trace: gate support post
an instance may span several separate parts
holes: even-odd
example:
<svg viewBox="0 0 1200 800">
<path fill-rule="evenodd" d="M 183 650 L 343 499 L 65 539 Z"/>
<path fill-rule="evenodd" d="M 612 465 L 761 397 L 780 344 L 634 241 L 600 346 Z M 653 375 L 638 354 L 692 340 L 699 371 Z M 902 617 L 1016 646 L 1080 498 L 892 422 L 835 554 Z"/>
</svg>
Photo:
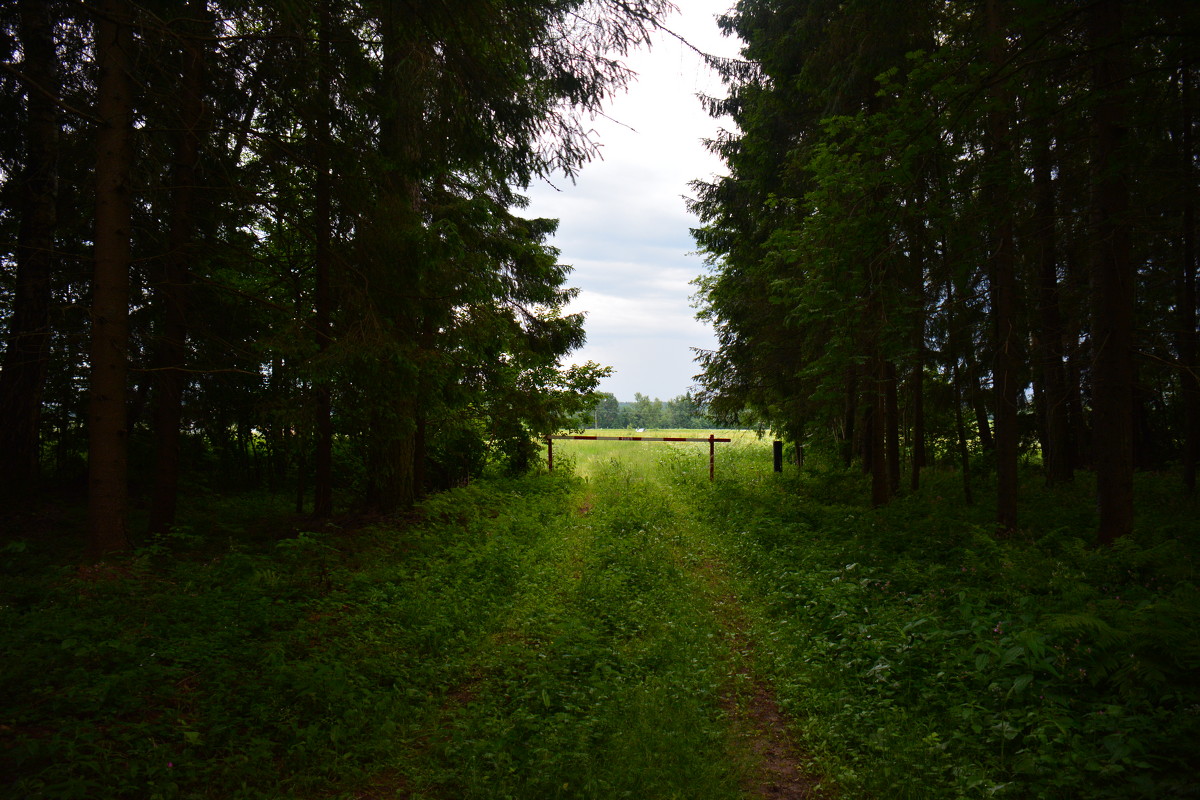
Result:
<svg viewBox="0 0 1200 800">
<path fill-rule="evenodd" d="M 783 470 L 783 442 L 779 440 L 774 440 L 773 444 L 774 471 L 780 474 Z"/>
<path fill-rule="evenodd" d="M 715 435 L 710 433 L 709 440 L 710 462 L 710 482 L 714 481 L 715 465 Z"/>
<path fill-rule="evenodd" d="M 553 440 L 548 436 L 546 440 L 547 446 L 547 456 L 548 472 L 553 472 Z"/>
</svg>

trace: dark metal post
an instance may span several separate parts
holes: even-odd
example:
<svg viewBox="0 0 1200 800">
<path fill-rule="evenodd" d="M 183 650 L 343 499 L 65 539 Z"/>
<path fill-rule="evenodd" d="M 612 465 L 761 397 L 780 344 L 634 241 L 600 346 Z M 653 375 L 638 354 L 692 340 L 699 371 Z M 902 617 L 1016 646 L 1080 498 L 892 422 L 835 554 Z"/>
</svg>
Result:
<svg viewBox="0 0 1200 800">
<path fill-rule="evenodd" d="M 711 433 L 709 439 L 710 461 L 710 482 L 714 480 L 715 466 L 715 435 Z"/>
<path fill-rule="evenodd" d="M 547 445 L 547 454 L 548 472 L 553 472 L 553 447 L 552 438 L 547 437 L 546 441 Z"/>
<path fill-rule="evenodd" d="M 780 474 L 783 470 L 783 442 L 779 440 L 774 440 L 773 446 L 774 471 Z"/>
</svg>

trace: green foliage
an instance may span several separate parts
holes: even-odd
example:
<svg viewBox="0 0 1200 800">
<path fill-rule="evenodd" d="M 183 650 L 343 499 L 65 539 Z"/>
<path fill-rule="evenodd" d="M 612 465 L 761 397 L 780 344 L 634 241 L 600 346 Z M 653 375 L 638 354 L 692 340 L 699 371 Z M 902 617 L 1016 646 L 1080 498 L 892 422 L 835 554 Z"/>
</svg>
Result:
<svg viewBox="0 0 1200 800">
<path fill-rule="evenodd" d="M 0 682 L 4 793 L 24 797 L 306 797 L 318 787 L 354 785 L 396 756 L 397 742 L 413 739 L 437 715 L 445 688 L 465 679 L 471 652 L 506 613 L 520 575 L 521 554 L 542 536 L 542 522 L 560 513 L 569 485 L 544 479 L 539 485 L 494 483 L 457 490 L 425 505 L 413 527 L 378 526 L 346 535 L 335 528 L 297 533 L 259 547 L 206 545 L 198 552 L 195 533 L 164 536 L 127 560 L 75 571 L 51 566 L 33 542 L 5 548 L 0 635 L 7 656 Z"/>
<path fill-rule="evenodd" d="M 1109 549 L 1085 544 L 1095 516 L 1088 485 L 1029 491 L 1029 523 L 1009 539 L 995 539 L 989 509 L 962 507 L 956 475 L 933 470 L 922 489 L 878 510 L 861 503 L 863 477 L 814 452 L 802 472 L 773 473 L 768 443 L 748 434 L 718 448 L 716 482 L 708 482 L 706 444 L 566 442 L 554 474 L 480 480 L 428 499 L 412 513 L 347 529 L 256 523 L 251 502 L 217 498 L 191 525 L 154 538 L 127 559 L 80 569 L 46 537 L 8 540 L 0 552 L 0 793 L 17 797 L 242 798 L 386 795 L 477 798 L 739 797 L 750 758 L 731 735 L 730 685 L 748 674 L 772 690 L 821 775 L 847 797 L 1181 798 L 1195 795 L 1194 744 L 1200 736 L 1200 601 L 1194 507 L 1161 475 L 1141 475 L 1139 528 Z M 743 621 L 738 649 L 726 637 L 734 610 Z"/>
<path fill-rule="evenodd" d="M 1200 729 L 1195 681 L 1200 655 L 1193 643 L 1200 620 L 1200 596 L 1195 589 L 1197 542 L 1187 506 L 1145 508 L 1140 530 L 1117 548 L 1097 550 L 1083 544 L 1092 516 L 1085 492 L 1044 492 L 1027 502 L 1047 514 L 1011 540 L 994 539 L 986 509 L 970 510 L 944 500 L 957 492 L 950 476 L 937 476 L 924 491 L 880 510 L 829 502 L 832 472 L 805 481 L 749 482 L 742 475 L 719 483 L 706 506 L 765 605 L 760 640 L 769 644 L 776 686 L 832 776 L 849 791 L 889 797 L 1189 797 L 1196 786 L 1189 764 Z M 1145 479 L 1158 487 L 1166 478 Z"/>
<path fill-rule="evenodd" d="M 550 535 L 540 543 L 518 585 L 516 605 L 496 643 L 479 664 L 479 679 L 470 686 L 470 702 L 451 716 L 448 740 L 439 746 L 431 796 L 486 798 L 737 797 L 736 768 L 725 756 L 725 739 L 715 698 L 720 679 L 713 643 L 714 623 L 699 610 L 676 555 L 678 525 L 653 485 L 616 466 L 590 482 L 582 515 L 556 521 Z"/>
<path fill-rule="evenodd" d="M 715 61 L 729 96 L 708 101 L 713 117 L 731 116 L 736 123 L 709 144 L 727 166 L 723 176 L 695 183 L 692 209 L 704 223 L 693 232 L 710 269 L 696 280 L 699 316 L 713 326 L 719 346 L 702 354 L 701 398 L 717 419 L 752 417 L 790 441 L 830 439 L 874 472 L 874 502 L 887 502 L 903 482 L 893 467 L 902 455 L 926 465 L 930 449 L 943 458 L 986 452 L 983 465 L 1004 475 L 1004 525 L 1016 514 L 1011 484 L 1019 451 L 1040 453 L 1054 482 L 1069 482 L 1072 470 L 1089 463 L 1124 486 L 1135 466 L 1157 468 L 1182 460 L 1184 482 L 1193 485 L 1197 443 L 1195 266 L 1189 254 L 1196 197 L 1189 181 L 1194 164 L 1195 67 L 1172 31 L 1200 31 L 1200 15 L 1160 2 L 1079 6 L 1068 3 L 962 4 L 742 0 L 719 23 L 743 42 L 742 59 Z M 1106 334 L 1095 332 L 1124 314 L 1136 319 L 1135 343 L 1114 346 L 1144 356 L 1135 382 L 1129 365 L 1116 396 L 1140 398 L 1113 419 L 1139 418 L 1132 448 L 1108 423 L 1092 420 L 1094 402 L 1104 408 Z M 1121 223 L 1122 251 L 1110 264 L 1124 282 L 1109 307 L 1093 305 L 1108 268 L 1102 195 L 1115 179 L 1131 208 L 1143 209 L 1144 224 Z M 1107 126 L 1140 143 L 1108 153 L 1098 130 Z M 1104 495 L 1101 507 L 1129 509 L 1125 489 Z M 1096 83 L 1101 62 L 1114 76 Z M 1097 43 L 1099 25 L 1113 28 Z M 997 449 L 987 427 L 996 422 Z"/>
<path fill-rule="evenodd" d="M 131 492 L 150 495 L 155 529 L 169 526 L 181 484 L 203 496 L 196 483 L 297 488 L 298 506 L 314 481 L 323 515 L 335 488 L 342 507 L 351 493 L 378 511 L 409 505 L 416 496 L 476 477 L 492 457 L 518 472 L 529 466 L 538 436 L 560 427 L 582 410 L 604 369 L 595 364 L 559 370 L 558 361 L 583 343 L 583 317 L 567 313 L 569 269 L 546 243 L 556 221 L 521 217 L 520 189 L 539 176 L 573 175 L 600 151 L 590 126 L 579 123 L 634 77 L 620 58 L 645 44 L 670 4 L 664 1 L 467 0 L 407 14 L 395 4 L 304 0 L 284 4 L 191 1 L 184 13 L 162 13 L 162 3 L 121 0 L 100 16 L 136 44 L 128 76 L 139 92 L 120 103 L 138 124 L 118 182 L 134 207 L 134 225 L 122 226 L 113 297 L 128 298 L 129 341 L 113 358 L 129 367 L 127 433 L 99 463 L 124 463 L 128 442 Z M 116 51 L 97 42 L 96 9 L 48 3 L 2 8 L 0 35 L 23 66 L 0 77 L 0 105 L 4 111 L 0 311 L 6 363 L 0 385 L 6 432 L 20 430 L 21 456 L 1 462 L 8 486 L 52 475 L 70 483 L 84 472 L 89 296 L 104 296 L 88 280 L 95 235 L 90 197 L 96 156 L 92 134 L 66 115 L 96 116 L 98 55 Z M 127 521 L 114 513 L 106 537 L 116 542 Z M 78 213 L 56 215 L 64 202 Z"/>
</svg>

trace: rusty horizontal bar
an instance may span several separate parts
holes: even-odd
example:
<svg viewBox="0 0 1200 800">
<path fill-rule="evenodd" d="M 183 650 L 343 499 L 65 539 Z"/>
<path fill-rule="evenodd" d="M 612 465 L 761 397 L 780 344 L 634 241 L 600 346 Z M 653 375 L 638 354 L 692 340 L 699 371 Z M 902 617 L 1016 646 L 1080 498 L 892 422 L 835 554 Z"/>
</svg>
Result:
<svg viewBox="0 0 1200 800">
<path fill-rule="evenodd" d="M 674 437 L 600 436 L 594 435 L 554 435 L 546 438 L 560 440 L 602 440 L 625 441 L 653 441 L 676 442 L 732 442 L 731 438 L 696 438 Z"/>
</svg>

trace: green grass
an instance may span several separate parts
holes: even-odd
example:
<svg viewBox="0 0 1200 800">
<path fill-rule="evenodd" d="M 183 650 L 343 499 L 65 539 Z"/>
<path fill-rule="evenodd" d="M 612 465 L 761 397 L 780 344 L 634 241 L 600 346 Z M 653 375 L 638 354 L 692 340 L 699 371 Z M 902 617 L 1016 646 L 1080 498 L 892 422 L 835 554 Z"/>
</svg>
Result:
<svg viewBox="0 0 1200 800">
<path fill-rule="evenodd" d="M 678 522 L 653 487 L 620 467 L 604 467 L 604 476 L 576 498 L 576 512 L 551 528 L 520 583 L 512 614 L 479 664 L 479 679 L 470 688 L 470 700 L 446 716 L 452 735 L 438 750 L 440 772 L 429 796 L 472 798 L 737 798 L 737 764 L 730 764 L 716 693 L 723 678 L 713 619 L 698 608 L 682 565 L 674 558 Z"/>
<path fill-rule="evenodd" d="M 569 464 L 576 473 L 588 479 L 601 474 L 607 465 L 622 465 L 631 474 L 652 481 L 660 479 L 660 465 L 675 471 L 692 471 L 707 478 L 709 465 L 709 444 L 700 442 L 602 441 L 580 440 L 555 440 L 553 444 L 555 464 Z M 720 477 L 727 460 L 741 453 L 751 452 L 765 459 L 764 464 L 771 470 L 770 440 L 762 440 L 752 431 L 731 430 L 649 429 L 640 432 L 633 430 L 591 429 L 583 431 L 583 435 L 706 438 L 711 435 L 720 438 L 730 438 L 731 442 L 715 444 L 715 474 Z M 743 459 L 731 463 L 746 463 Z"/>
<path fill-rule="evenodd" d="M 1196 507 L 1180 498 L 1170 476 L 1138 475 L 1139 517 L 1134 535 L 1103 551 L 1089 546 L 1094 517 L 1088 479 L 1051 492 L 1031 473 L 1023 482 L 1021 531 L 1009 541 L 994 539 L 987 502 L 964 508 L 955 474 L 930 471 L 922 491 L 873 511 L 863 476 L 814 461 L 773 474 L 769 441 L 746 435 L 717 447 L 717 480 L 708 482 L 707 444 L 556 441 L 556 473 L 485 481 L 432 498 L 414 514 L 350 529 L 289 530 L 278 513 L 264 523 L 245 500 L 215 501 L 186 527 L 104 567 L 79 569 L 59 536 L 13 539 L 0 553 L 0 795 L 27 798 L 500 798 L 737 798 L 755 762 L 727 702 L 740 680 L 770 685 L 826 783 L 851 798 L 1166 798 L 1195 796 L 1194 753 L 1200 730 Z M 731 625 L 753 650 L 753 678 L 738 668 Z"/>
<path fill-rule="evenodd" d="M 543 522 L 560 514 L 570 485 L 546 480 L 473 486 L 426 503 L 418 525 L 310 532 L 251 549 L 236 543 L 216 557 L 189 558 L 181 549 L 194 543 L 167 540 L 101 569 L 35 568 L 39 555 L 36 541 L 4 553 L 4 594 L 0 606 L 0 637 L 7 655 L 0 683 L 4 789 L 13 797 L 302 797 L 365 780 L 396 758 L 404 742 L 420 739 L 440 712 L 444 693 L 467 678 L 474 653 L 507 612 L 528 548 L 543 535 Z"/>
<path fill-rule="evenodd" d="M 828 771 L 851 796 L 902 798 L 958 797 L 1127 798 L 1189 797 L 1200 791 L 1192 766 L 1199 738 L 1200 598 L 1196 592 L 1196 510 L 1178 497 L 1166 476 L 1140 476 L 1139 496 L 1160 501 L 1142 503 L 1138 531 L 1108 551 L 1088 546 L 1093 520 L 1088 482 L 1054 491 L 1043 489 L 1031 474 L 1024 492 L 1024 528 L 1010 541 L 995 540 L 988 506 L 968 509 L 955 502 L 955 475 L 931 473 L 923 491 L 877 511 L 860 504 L 831 503 L 851 476 L 817 472 L 804 481 L 728 481 L 714 486 L 707 508 L 766 610 L 756 637 L 771 650 L 774 684 Z"/>
</svg>

